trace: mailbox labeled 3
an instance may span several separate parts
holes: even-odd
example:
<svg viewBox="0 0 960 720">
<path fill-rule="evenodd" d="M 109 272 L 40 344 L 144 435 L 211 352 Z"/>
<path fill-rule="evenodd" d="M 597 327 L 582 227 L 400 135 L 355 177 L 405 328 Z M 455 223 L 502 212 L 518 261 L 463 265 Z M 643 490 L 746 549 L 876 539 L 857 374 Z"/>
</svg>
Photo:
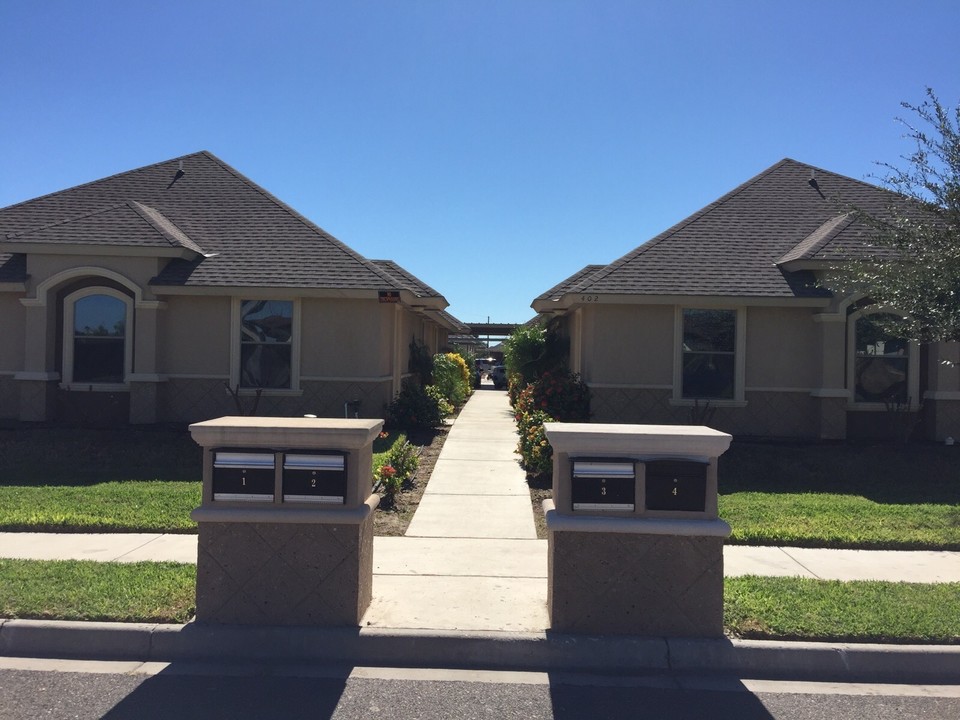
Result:
<svg viewBox="0 0 960 720">
<path fill-rule="evenodd" d="M 645 490 L 647 510 L 659 511 L 704 512 L 706 503 L 707 463 L 693 460 L 656 460 L 646 462 L 646 477 Z"/>
<path fill-rule="evenodd" d="M 289 453 L 284 456 L 283 471 L 283 502 L 298 502 L 332 504 L 344 504 L 347 490 L 346 458 L 343 454 L 327 453 Z"/>
<path fill-rule="evenodd" d="M 275 475 L 275 455 L 271 452 L 259 452 L 236 450 L 214 450 L 214 456 L 212 485 L 214 501 L 272 502 L 274 497 Z"/>
<path fill-rule="evenodd" d="M 577 511 L 633 511 L 635 507 L 635 464 L 631 461 L 573 460 L 572 465 L 571 488 L 572 510 Z"/>
</svg>

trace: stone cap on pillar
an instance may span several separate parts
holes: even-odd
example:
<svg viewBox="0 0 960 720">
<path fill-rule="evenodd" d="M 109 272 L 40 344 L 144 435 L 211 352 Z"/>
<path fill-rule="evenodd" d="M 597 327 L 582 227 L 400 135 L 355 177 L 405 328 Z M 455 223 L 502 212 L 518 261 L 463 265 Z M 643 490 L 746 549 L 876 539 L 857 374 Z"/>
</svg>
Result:
<svg viewBox="0 0 960 720">
<path fill-rule="evenodd" d="M 383 427 L 383 419 L 372 419 L 226 416 L 189 425 L 192 438 L 202 447 L 215 447 L 223 445 L 250 447 L 293 447 L 301 449 L 321 449 L 338 448 L 344 450 L 356 450 L 371 444 Z"/>
<path fill-rule="evenodd" d="M 580 453 L 587 452 L 596 454 L 633 456 L 646 454 L 696 456 L 715 458 L 723 454 L 730 446 L 732 436 L 705 426 L 579 423 L 547 422 L 544 426 L 547 437 L 555 453 Z"/>
</svg>

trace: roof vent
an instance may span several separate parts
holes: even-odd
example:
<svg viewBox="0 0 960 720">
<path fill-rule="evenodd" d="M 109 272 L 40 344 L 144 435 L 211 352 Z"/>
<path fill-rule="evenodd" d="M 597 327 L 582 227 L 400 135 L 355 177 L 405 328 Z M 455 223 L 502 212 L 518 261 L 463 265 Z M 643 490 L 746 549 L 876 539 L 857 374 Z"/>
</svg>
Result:
<svg viewBox="0 0 960 720">
<path fill-rule="evenodd" d="M 183 160 L 181 159 L 178 164 L 178 169 L 173 179 L 168 186 L 167 189 L 170 189 L 178 180 L 184 176 L 183 164 Z"/>
</svg>

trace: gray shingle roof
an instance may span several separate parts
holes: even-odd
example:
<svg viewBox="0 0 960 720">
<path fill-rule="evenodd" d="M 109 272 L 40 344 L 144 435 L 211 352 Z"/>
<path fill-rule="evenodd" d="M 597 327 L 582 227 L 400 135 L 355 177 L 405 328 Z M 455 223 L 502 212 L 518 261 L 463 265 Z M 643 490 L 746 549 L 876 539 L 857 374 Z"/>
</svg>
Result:
<svg viewBox="0 0 960 720">
<path fill-rule="evenodd" d="M 606 267 L 602 265 L 588 265 L 570 277 L 538 296 L 537 300 L 542 300 L 560 296 L 564 294 L 574 287 L 578 285 L 591 275 Z"/>
<path fill-rule="evenodd" d="M 537 299 L 541 300 L 569 293 L 765 297 L 793 297 L 823 294 L 808 271 L 790 272 L 776 265 L 785 258 L 833 259 L 829 249 L 865 247 L 866 239 L 857 226 L 843 221 L 851 206 L 880 215 L 900 197 L 890 191 L 786 158 L 704 208 L 595 273 L 584 270 Z"/>
<path fill-rule="evenodd" d="M 65 219 L 43 226 L 20 232 L 11 232 L 6 235 L 6 245 L 28 244 L 67 245 L 90 244 L 108 246 L 133 247 L 183 248 L 202 256 L 203 250 L 158 211 L 135 201 L 126 201 L 94 210 L 78 217 Z"/>
<path fill-rule="evenodd" d="M 123 173 L 0 209 L 0 239 L 9 251 L 18 242 L 69 242 L 85 244 L 162 246 L 174 244 L 205 254 L 194 259 L 172 259 L 153 281 L 153 285 L 196 287 L 270 287 L 340 289 L 405 289 L 394 274 L 384 271 L 207 151 L 203 151 Z M 11 255 L 0 252 L 0 268 L 10 262 Z M 437 298 L 443 299 L 426 285 L 418 284 Z"/>
<path fill-rule="evenodd" d="M 394 262 L 389 260 L 370 260 L 374 265 L 389 276 L 393 282 L 399 286 L 403 286 L 415 295 L 419 297 L 429 297 L 438 296 L 439 293 L 414 275 Z"/>
</svg>

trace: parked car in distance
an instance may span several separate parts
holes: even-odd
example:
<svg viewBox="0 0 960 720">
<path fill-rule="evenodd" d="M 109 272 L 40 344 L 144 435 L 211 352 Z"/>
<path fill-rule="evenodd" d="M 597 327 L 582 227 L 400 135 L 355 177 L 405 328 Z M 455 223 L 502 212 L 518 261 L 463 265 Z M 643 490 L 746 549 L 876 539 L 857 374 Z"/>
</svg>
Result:
<svg viewBox="0 0 960 720">
<path fill-rule="evenodd" d="M 496 389 L 506 389 L 507 385 L 507 378 L 505 366 L 501 365 L 493 366 L 491 373 L 491 378 Z"/>
</svg>

